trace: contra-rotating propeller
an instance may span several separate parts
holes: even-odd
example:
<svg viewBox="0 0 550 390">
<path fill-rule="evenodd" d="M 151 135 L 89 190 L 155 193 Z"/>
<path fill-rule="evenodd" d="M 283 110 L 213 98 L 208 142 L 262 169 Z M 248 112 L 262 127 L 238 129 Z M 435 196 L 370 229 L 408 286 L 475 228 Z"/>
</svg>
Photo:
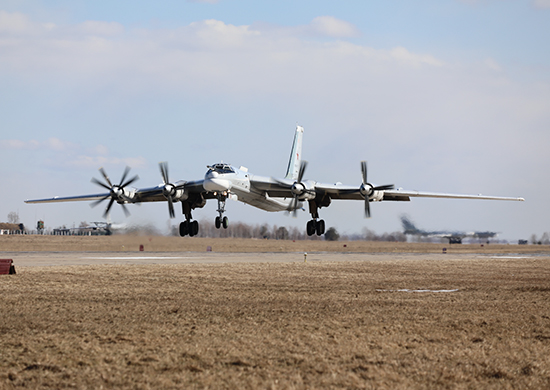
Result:
<svg viewBox="0 0 550 390">
<path fill-rule="evenodd" d="M 100 203 L 109 198 L 111 198 L 107 206 L 103 215 L 106 218 L 112 206 L 115 201 L 123 201 L 128 200 L 124 193 L 124 188 L 140 178 L 137 175 L 127 181 L 125 181 L 130 169 L 129 167 L 126 167 L 123 174 L 119 184 L 113 185 L 108 176 L 103 168 L 98 169 L 107 183 L 106 184 L 94 178 L 91 179 L 92 182 L 103 187 L 108 190 L 109 190 L 109 194 L 95 202 L 91 203 L 91 207 L 95 207 Z M 130 214 L 126 207 L 124 203 L 120 203 L 126 216 Z"/>
<path fill-rule="evenodd" d="M 291 190 L 294 195 L 293 202 L 292 200 L 291 207 L 294 218 L 297 216 L 297 207 L 299 199 L 298 199 L 301 194 L 305 191 L 307 191 L 305 187 L 302 183 L 303 176 L 305 172 L 307 165 L 307 161 L 301 161 L 298 175 L 297 179 L 293 185 L 292 184 Z"/>
<path fill-rule="evenodd" d="M 297 206 L 299 201 L 299 197 L 305 193 L 314 193 L 314 190 L 308 189 L 302 182 L 303 176 L 305 172 L 307 165 L 307 161 L 302 160 L 300 164 L 299 170 L 297 178 L 291 186 L 288 182 L 277 181 L 278 183 L 286 187 L 291 190 L 293 197 L 292 201 L 290 205 L 290 209 L 292 210 L 293 216 L 297 216 Z"/>
<path fill-rule="evenodd" d="M 361 161 L 362 180 L 362 184 L 360 188 L 360 193 L 364 196 L 365 202 L 365 217 L 370 219 L 370 197 L 375 191 L 379 191 L 395 189 L 393 184 L 388 185 L 374 186 L 367 181 L 367 165 L 366 161 Z"/>
<path fill-rule="evenodd" d="M 175 213 L 173 204 L 174 200 L 173 198 L 176 194 L 177 190 L 176 186 L 169 181 L 168 166 L 167 162 L 160 162 L 159 165 L 161 173 L 164 186 L 163 189 L 163 194 L 168 201 L 168 205 L 170 218 L 175 218 Z"/>
</svg>

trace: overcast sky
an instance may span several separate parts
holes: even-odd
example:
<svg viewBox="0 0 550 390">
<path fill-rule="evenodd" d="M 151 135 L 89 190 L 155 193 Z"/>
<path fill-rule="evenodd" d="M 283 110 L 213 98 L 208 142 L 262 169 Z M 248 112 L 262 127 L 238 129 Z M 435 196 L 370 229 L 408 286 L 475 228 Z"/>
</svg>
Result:
<svg viewBox="0 0 550 390">
<path fill-rule="evenodd" d="M 139 177 L 136 188 L 160 184 L 159 161 L 169 162 L 171 181 L 202 179 L 206 166 L 222 160 L 264 176 L 284 176 L 296 123 L 305 128 L 303 156 L 309 163 L 306 178 L 328 183 L 361 184 L 360 160 L 368 160 L 369 181 L 414 190 L 525 197 L 525 202 L 419 199 L 408 202 L 384 202 L 371 205 L 372 219 L 363 219 L 363 202 L 335 201 L 320 213 L 328 227 L 335 226 L 341 234 L 360 232 L 366 227 L 379 233 L 401 230 L 399 216 L 405 212 L 424 229 L 490 230 L 500 232 L 500 238 L 515 240 L 550 231 L 549 183 L 550 147 L 550 0 L 302 1 L 214 1 L 162 1 L 0 0 L 0 149 L 1 157 L 0 221 L 6 221 L 8 213 L 16 210 L 24 224 L 32 228 L 40 218 L 50 227 L 102 220 L 103 207 L 92 208 L 85 202 L 37 205 L 24 204 L 25 199 L 88 194 L 103 191 L 90 181 L 102 166 L 116 182 L 127 164 Z M 310 213 L 300 212 L 297 218 L 261 211 L 236 202 L 227 202 L 227 215 L 231 221 L 305 227 Z M 168 207 L 165 203 L 129 207 L 133 215 L 127 220 L 116 203 L 111 216 L 114 222 L 153 223 L 163 230 L 168 226 Z M 213 201 L 193 217 L 214 221 L 217 205 Z M 172 224 L 182 221 L 180 204 Z"/>
</svg>

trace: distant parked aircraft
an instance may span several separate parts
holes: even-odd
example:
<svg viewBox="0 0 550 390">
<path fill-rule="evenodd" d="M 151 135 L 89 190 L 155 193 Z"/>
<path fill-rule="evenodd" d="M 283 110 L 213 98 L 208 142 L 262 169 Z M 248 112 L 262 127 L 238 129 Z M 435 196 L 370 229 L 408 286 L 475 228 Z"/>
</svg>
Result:
<svg viewBox="0 0 550 390">
<path fill-rule="evenodd" d="M 448 239 L 450 244 L 461 244 L 463 238 L 470 237 L 480 239 L 488 242 L 489 238 L 496 237 L 498 233 L 487 231 L 483 232 L 479 231 L 470 232 L 452 231 L 429 231 L 418 229 L 414 224 L 407 216 L 403 215 L 401 218 L 402 225 L 404 230 L 404 234 L 409 235 L 413 235 L 425 237 L 443 238 Z"/>
</svg>

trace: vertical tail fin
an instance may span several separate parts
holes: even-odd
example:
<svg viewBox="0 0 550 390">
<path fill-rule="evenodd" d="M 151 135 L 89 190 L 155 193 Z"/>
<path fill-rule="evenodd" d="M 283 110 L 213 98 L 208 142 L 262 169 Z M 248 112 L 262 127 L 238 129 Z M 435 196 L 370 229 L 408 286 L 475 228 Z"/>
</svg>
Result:
<svg viewBox="0 0 550 390">
<path fill-rule="evenodd" d="M 288 166 L 285 178 L 291 180 L 297 180 L 300 166 L 302 149 L 302 141 L 304 129 L 300 126 L 297 126 L 296 129 Z"/>
<path fill-rule="evenodd" d="M 405 234 L 409 233 L 410 234 L 414 233 L 419 232 L 419 231 L 413 223 L 407 216 L 403 215 L 402 217 L 401 215 L 401 220 L 402 224 Z"/>
</svg>

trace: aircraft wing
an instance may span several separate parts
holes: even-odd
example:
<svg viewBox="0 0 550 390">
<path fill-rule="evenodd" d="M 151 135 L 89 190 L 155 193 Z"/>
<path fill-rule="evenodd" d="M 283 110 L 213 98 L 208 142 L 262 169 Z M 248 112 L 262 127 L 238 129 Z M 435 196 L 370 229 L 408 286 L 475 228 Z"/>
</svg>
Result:
<svg viewBox="0 0 550 390">
<path fill-rule="evenodd" d="M 461 194 L 437 193 L 433 192 L 411 191 L 400 189 L 394 190 L 388 190 L 384 191 L 384 200 L 411 200 L 404 198 L 417 197 L 440 198 L 469 199 L 490 200 L 524 201 L 524 198 L 518 197 L 511 197 L 489 196 L 484 195 L 480 194 L 477 195 Z"/>
<path fill-rule="evenodd" d="M 99 194 L 88 195 L 74 196 L 62 197 L 56 196 L 51 198 L 37 199 L 25 200 L 25 203 L 51 203 L 58 202 L 81 201 L 87 201 L 98 200 L 109 196 L 109 193 L 103 193 Z"/>
<path fill-rule="evenodd" d="M 481 194 L 475 195 L 414 191 L 399 189 L 377 191 L 383 196 L 379 200 L 388 201 L 410 201 L 410 197 L 445 198 L 464 199 L 493 200 L 524 201 L 524 198 L 514 197 L 487 196 Z M 361 193 L 360 186 L 352 186 L 340 184 L 329 184 L 312 182 L 308 188 L 315 191 L 317 197 L 323 197 L 328 196 L 332 199 L 353 200 L 364 200 L 364 197 Z M 271 197 L 292 197 L 293 195 L 290 188 L 295 182 L 287 179 L 279 179 L 259 177 L 251 178 L 251 184 L 256 188 L 265 192 Z"/>
<path fill-rule="evenodd" d="M 430 192 L 414 191 L 399 189 L 393 190 L 383 190 L 379 191 L 382 195 L 381 201 L 410 201 L 411 197 L 443 198 L 466 199 L 504 200 L 512 201 L 524 201 L 524 198 L 514 197 L 486 196 L 481 194 L 475 195 L 442 193 Z M 327 195 L 334 199 L 363 200 L 364 198 L 360 191 L 359 187 L 346 186 L 339 184 L 326 184 L 316 183 L 315 188 L 316 193 L 320 195 Z"/>
<path fill-rule="evenodd" d="M 292 197 L 294 196 L 290 188 L 294 183 L 294 180 L 284 179 L 277 179 L 273 178 L 254 175 L 250 175 L 250 181 L 252 188 L 258 191 L 267 193 L 268 196 L 274 198 L 281 198 Z"/>
<path fill-rule="evenodd" d="M 166 201 L 166 198 L 163 194 L 163 185 L 158 185 L 160 186 L 140 189 L 125 189 L 125 200 L 129 203 L 136 203 L 151 202 Z M 33 204 L 40 203 L 70 202 L 73 201 L 91 201 L 105 199 L 109 199 L 112 195 L 108 192 L 96 194 L 62 197 L 56 196 L 51 198 L 35 199 L 25 200 L 25 203 Z M 187 182 L 178 185 L 178 188 L 184 189 L 185 192 L 190 193 L 203 193 L 204 189 L 202 185 L 203 180 Z"/>
</svg>

